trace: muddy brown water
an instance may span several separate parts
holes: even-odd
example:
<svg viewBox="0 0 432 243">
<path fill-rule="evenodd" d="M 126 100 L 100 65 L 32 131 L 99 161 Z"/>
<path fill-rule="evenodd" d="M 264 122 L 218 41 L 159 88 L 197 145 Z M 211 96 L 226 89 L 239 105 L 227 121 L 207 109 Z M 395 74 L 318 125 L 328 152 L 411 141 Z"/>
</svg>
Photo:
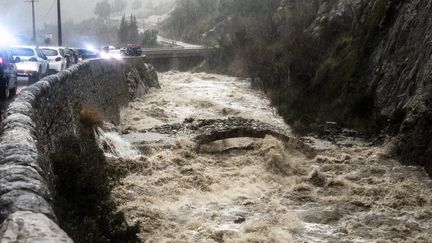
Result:
<svg viewBox="0 0 432 243">
<path fill-rule="evenodd" d="M 226 76 L 201 73 L 168 72 L 160 74 L 161 90 L 152 89 L 146 97 L 136 99 L 122 113 L 122 122 L 117 132 L 106 132 L 105 139 L 109 139 L 114 147 L 106 153 L 111 162 L 129 171 L 112 192 L 120 211 L 124 212 L 129 224 L 140 223 L 139 239 L 143 242 L 432 242 L 432 182 L 422 168 L 404 166 L 386 156 L 387 146 L 372 146 L 366 141 L 354 138 L 341 138 L 340 143 L 324 141 L 316 138 L 305 138 L 321 151 L 315 159 L 308 159 L 301 153 L 285 146 L 277 139 L 270 136 L 263 139 L 242 138 L 219 141 L 205 145 L 198 153 L 190 136 L 181 132 L 176 135 L 150 133 L 142 134 L 140 130 L 171 123 L 181 122 L 187 118 L 203 119 L 236 116 L 257 119 L 273 125 L 288 128 L 270 106 L 264 95 L 251 89 L 248 81 Z M 119 135 L 126 130 L 135 132 Z"/>
</svg>

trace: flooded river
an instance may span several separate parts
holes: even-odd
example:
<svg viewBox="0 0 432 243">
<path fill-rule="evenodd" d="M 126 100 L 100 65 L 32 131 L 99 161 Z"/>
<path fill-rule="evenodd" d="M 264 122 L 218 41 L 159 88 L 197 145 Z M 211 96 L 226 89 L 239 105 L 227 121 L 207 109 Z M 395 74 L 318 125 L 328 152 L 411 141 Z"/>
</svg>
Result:
<svg viewBox="0 0 432 243">
<path fill-rule="evenodd" d="M 124 212 L 129 224 L 139 224 L 141 242 L 432 242 L 432 183 L 422 168 L 401 166 L 398 162 L 386 157 L 386 146 L 373 146 L 366 141 L 354 138 L 344 137 L 337 142 L 324 141 L 314 138 L 306 138 L 319 149 L 317 157 L 310 159 L 298 151 L 288 148 L 276 138 L 268 136 L 263 139 L 249 138 L 224 140 L 207 144 L 198 152 L 189 132 L 150 132 L 152 128 L 168 124 L 181 123 L 185 120 L 210 119 L 222 119 L 234 116 L 255 119 L 289 131 L 289 128 L 275 112 L 264 95 L 250 88 L 248 81 L 226 76 L 201 73 L 168 72 L 160 75 L 161 89 L 153 89 L 145 97 L 136 99 L 122 113 L 122 121 L 119 127 L 105 132 L 103 139 L 109 139 L 113 145 L 107 154 L 111 161 L 129 172 L 112 192 L 120 211 Z"/>
</svg>

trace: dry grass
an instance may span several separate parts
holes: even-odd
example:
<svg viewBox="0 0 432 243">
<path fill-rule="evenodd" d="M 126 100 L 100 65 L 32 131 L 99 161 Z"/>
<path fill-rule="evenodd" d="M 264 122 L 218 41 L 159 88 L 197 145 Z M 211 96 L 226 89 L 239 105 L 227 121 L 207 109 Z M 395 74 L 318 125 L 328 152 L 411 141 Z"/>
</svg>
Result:
<svg viewBox="0 0 432 243">
<path fill-rule="evenodd" d="M 82 126 L 81 129 L 81 134 L 86 137 L 92 137 L 94 134 L 94 130 L 98 127 L 102 127 L 103 125 L 103 121 L 101 113 L 95 108 L 94 107 L 83 105 L 80 109 L 80 121 Z"/>
</svg>

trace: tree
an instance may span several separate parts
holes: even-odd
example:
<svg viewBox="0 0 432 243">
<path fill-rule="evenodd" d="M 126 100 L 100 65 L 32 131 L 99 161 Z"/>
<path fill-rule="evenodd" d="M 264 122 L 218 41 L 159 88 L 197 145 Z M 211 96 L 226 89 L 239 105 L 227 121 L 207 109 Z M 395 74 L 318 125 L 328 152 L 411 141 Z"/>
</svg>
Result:
<svg viewBox="0 0 432 243">
<path fill-rule="evenodd" d="M 125 15 L 123 15 L 121 21 L 118 33 L 118 36 L 120 44 L 122 44 L 122 45 L 128 42 L 128 23 L 127 23 Z"/>
<path fill-rule="evenodd" d="M 108 0 L 104 0 L 102 1 L 97 3 L 95 8 L 94 13 L 100 18 L 107 20 L 110 15 L 111 15 L 112 11 L 112 7 L 109 3 Z"/>
<path fill-rule="evenodd" d="M 130 22 L 128 26 L 128 41 L 133 43 L 137 43 L 139 41 L 139 37 L 138 24 L 135 16 L 131 15 L 130 18 Z"/>
<path fill-rule="evenodd" d="M 154 29 L 149 29 L 151 30 L 146 30 L 143 35 L 143 39 L 142 44 L 144 47 L 153 47 L 157 45 L 157 37 L 158 31 Z"/>
<path fill-rule="evenodd" d="M 128 22 L 124 14 L 121 20 L 120 26 L 118 30 L 118 37 L 120 44 L 125 45 L 123 44 L 132 43 L 136 44 L 139 43 L 140 37 L 138 28 L 138 24 L 135 16 L 131 15 L 129 20 Z"/>
</svg>

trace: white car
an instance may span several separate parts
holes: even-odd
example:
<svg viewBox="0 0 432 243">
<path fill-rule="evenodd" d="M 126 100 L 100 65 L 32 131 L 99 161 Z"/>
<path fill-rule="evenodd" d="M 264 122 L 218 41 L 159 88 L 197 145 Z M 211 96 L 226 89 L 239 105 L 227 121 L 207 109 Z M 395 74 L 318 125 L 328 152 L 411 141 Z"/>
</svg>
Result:
<svg viewBox="0 0 432 243">
<path fill-rule="evenodd" d="M 43 53 L 48 59 L 49 65 L 49 69 L 58 72 L 65 70 L 67 66 L 67 61 L 65 57 L 65 49 L 61 47 L 40 47 L 40 49 Z"/>
<path fill-rule="evenodd" d="M 32 46 L 14 46 L 10 49 L 12 49 L 12 53 L 15 57 L 19 57 L 21 61 L 16 64 L 17 68 L 17 75 L 20 76 L 28 77 L 30 81 L 35 82 L 41 78 L 47 75 L 49 68 L 48 58 L 42 53 L 38 47 Z"/>
</svg>

